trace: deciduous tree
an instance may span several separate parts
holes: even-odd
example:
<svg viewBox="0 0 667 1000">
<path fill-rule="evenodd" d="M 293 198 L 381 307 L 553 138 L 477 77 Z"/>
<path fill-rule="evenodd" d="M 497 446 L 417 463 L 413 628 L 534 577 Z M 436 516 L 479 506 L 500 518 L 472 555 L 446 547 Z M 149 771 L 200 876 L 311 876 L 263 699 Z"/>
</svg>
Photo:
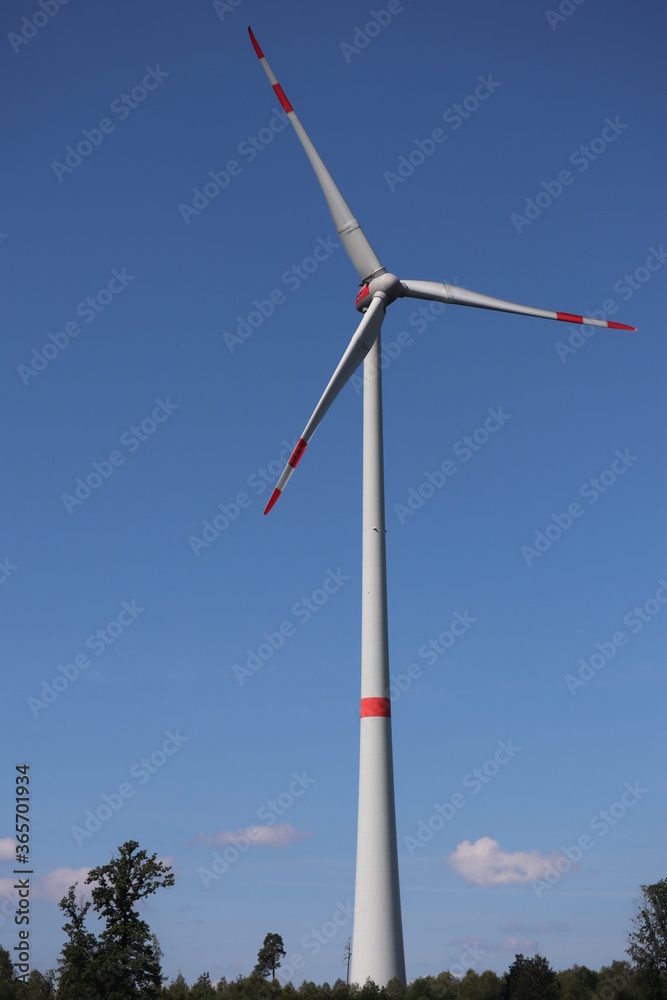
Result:
<svg viewBox="0 0 667 1000">
<path fill-rule="evenodd" d="M 627 951 L 638 970 L 651 973 L 656 981 L 667 985 L 667 877 L 654 884 L 641 886 L 641 896 L 637 903 L 637 910 L 632 921 L 634 929 L 629 935 L 629 946 Z"/>
<path fill-rule="evenodd" d="M 91 869 L 85 882 L 91 886 L 92 903 L 99 917 L 105 921 L 105 927 L 99 939 L 98 959 L 103 959 L 108 975 L 103 995 L 106 1000 L 157 1000 L 161 992 L 162 977 L 159 946 L 147 923 L 140 917 L 135 906 L 161 888 L 174 885 L 174 878 L 170 868 L 157 859 L 155 854 L 149 857 L 136 841 L 126 841 L 108 864 Z"/>
</svg>

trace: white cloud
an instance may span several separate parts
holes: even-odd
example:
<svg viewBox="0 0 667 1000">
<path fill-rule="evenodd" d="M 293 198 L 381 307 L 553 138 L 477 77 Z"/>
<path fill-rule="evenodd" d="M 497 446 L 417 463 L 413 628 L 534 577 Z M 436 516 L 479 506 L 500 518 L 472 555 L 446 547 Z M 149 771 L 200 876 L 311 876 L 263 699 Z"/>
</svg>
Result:
<svg viewBox="0 0 667 1000">
<path fill-rule="evenodd" d="M 64 867 L 55 870 L 43 877 L 36 879 L 33 888 L 33 894 L 35 898 L 48 902 L 58 903 L 67 893 L 70 886 L 78 882 L 76 892 L 78 900 L 80 895 L 88 895 L 91 887 L 83 885 L 91 868 L 84 867 L 76 870 L 68 867 Z"/>
<path fill-rule="evenodd" d="M 467 840 L 458 845 L 455 851 L 449 856 L 447 864 L 468 883 L 484 887 L 530 882 L 535 879 L 543 878 L 548 865 L 553 863 L 561 856 L 556 852 L 548 856 L 541 856 L 537 850 L 510 852 L 504 851 L 496 840 L 483 836 L 474 843 Z"/>
<path fill-rule="evenodd" d="M 212 836 L 201 834 L 197 837 L 197 842 L 219 846 L 266 847 L 280 848 L 288 846 L 312 835 L 311 831 L 300 831 L 290 824 L 285 823 L 268 826 L 253 826 L 232 831 L 219 831 Z"/>
<path fill-rule="evenodd" d="M 0 878 L 0 895 L 3 899 L 8 897 L 12 899 L 16 896 L 16 891 L 13 889 L 15 878 Z"/>
<path fill-rule="evenodd" d="M 58 903 L 66 895 L 71 884 L 77 883 L 77 899 L 81 896 L 89 897 L 91 887 L 84 884 L 90 869 L 86 867 L 78 869 L 64 867 L 55 870 L 45 876 L 31 880 L 31 890 L 33 898 L 50 903 Z M 15 902 L 18 898 L 15 887 L 16 879 L 23 877 L 19 874 L 11 878 L 0 878 L 0 896 Z"/>
<path fill-rule="evenodd" d="M 13 860 L 15 857 L 16 843 L 14 839 L 9 837 L 4 838 L 0 838 L 0 861 Z"/>
<path fill-rule="evenodd" d="M 530 926 L 522 923 L 514 922 L 508 922 L 500 926 L 501 930 L 509 934 L 514 934 L 518 932 L 527 933 L 545 933 L 564 932 L 570 929 L 569 925 L 561 921 L 553 921 L 538 924 L 534 926 Z"/>
<path fill-rule="evenodd" d="M 536 940 L 528 938 L 509 937 L 504 939 L 500 943 L 494 950 L 502 952 L 509 952 L 510 954 L 525 953 L 530 953 L 535 949 L 537 944 Z"/>
</svg>

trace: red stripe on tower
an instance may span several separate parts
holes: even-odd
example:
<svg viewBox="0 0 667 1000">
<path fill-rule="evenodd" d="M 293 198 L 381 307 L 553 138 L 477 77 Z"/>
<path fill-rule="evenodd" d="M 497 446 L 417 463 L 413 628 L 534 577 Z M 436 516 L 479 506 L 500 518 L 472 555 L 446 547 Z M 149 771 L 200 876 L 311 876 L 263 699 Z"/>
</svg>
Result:
<svg viewBox="0 0 667 1000">
<path fill-rule="evenodd" d="M 561 312 L 556 312 L 557 320 L 562 321 L 573 323 L 581 324 L 585 321 L 582 316 Z"/>
<path fill-rule="evenodd" d="M 300 438 L 288 462 L 291 467 L 295 469 L 307 446 L 307 442 Z"/>
<path fill-rule="evenodd" d="M 378 697 L 361 698 L 361 718 L 372 717 L 391 717 L 391 706 L 390 699 Z"/>
<path fill-rule="evenodd" d="M 280 84 L 276 83 L 273 88 L 280 102 L 282 107 L 285 111 L 287 113 L 293 112 L 293 108 L 290 103 L 285 94 Z"/>
</svg>

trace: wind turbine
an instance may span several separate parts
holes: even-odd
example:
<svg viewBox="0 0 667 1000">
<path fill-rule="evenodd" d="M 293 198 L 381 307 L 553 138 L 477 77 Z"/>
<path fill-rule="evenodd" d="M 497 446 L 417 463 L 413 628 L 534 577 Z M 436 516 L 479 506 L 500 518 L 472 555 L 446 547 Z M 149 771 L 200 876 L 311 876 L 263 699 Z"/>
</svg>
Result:
<svg viewBox="0 0 667 1000">
<path fill-rule="evenodd" d="M 250 40 L 272 86 L 297 135 L 316 174 L 343 245 L 362 282 L 354 304 L 363 317 L 291 455 L 264 511 L 266 515 L 277 501 L 305 451 L 320 422 L 347 381 L 364 360 L 361 717 L 358 829 L 351 981 L 364 985 L 368 976 L 380 987 L 394 977 L 406 984 L 399 883 L 392 752 L 388 642 L 380 334 L 387 307 L 398 298 L 411 297 L 586 325 L 627 330 L 637 329 L 620 323 L 524 306 L 439 282 L 400 279 L 383 267 L 295 113 L 250 28 Z"/>
</svg>

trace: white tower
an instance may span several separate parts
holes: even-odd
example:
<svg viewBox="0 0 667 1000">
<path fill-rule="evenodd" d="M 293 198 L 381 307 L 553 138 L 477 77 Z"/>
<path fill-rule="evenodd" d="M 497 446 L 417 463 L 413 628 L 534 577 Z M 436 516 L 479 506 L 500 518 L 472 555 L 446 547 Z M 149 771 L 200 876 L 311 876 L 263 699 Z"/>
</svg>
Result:
<svg viewBox="0 0 667 1000">
<path fill-rule="evenodd" d="M 406 983 L 399 882 L 393 770 L 388 642 L 383 449 L 380 340 L 380 334 L 364 363 L 363 511 L 362 603 L 361 716 L 357 857 L 351 981 L 363 985 L 368 977 L 381 987 L 394 977 Z"/>
</svg>

